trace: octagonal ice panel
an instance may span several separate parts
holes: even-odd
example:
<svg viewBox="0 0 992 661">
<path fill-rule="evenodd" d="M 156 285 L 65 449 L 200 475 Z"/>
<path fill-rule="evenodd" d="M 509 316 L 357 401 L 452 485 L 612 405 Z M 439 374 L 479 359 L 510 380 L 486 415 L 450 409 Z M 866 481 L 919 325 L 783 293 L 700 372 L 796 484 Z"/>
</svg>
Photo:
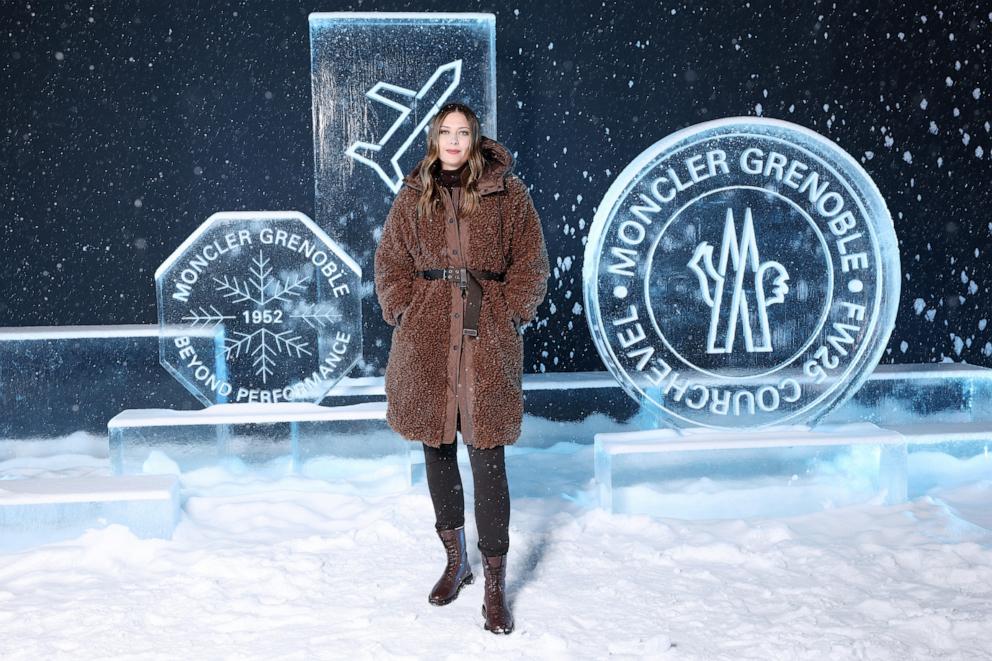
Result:
<svg viewBox="0 0 992 661">
<path fill-rule="evenodd" d="M 360 289 L 361 271 L 357 263 L 307 216 L 297 212 L 260 212 L 218 212 L 205 221 L 156 271 L 161 363 L 204 404 L 294 401 L 318 403 L 328 390 L 355 365 L 361 356 L 362 338 Z"/>
</svg>

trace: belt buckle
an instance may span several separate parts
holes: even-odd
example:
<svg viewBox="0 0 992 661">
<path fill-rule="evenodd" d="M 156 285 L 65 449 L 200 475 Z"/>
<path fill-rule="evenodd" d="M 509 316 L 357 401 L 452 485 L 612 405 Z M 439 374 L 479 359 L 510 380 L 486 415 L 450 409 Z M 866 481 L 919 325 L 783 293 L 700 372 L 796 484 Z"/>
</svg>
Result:
<svg viewBox="0 0 992 661">
<path fill-rule="evenodd" d="M 467 286 L 467 270 L 463 268 L 451 267 L 445 267 L 445 278 L 452 281 L 456 282 L 461 289 L 465 289 Z"/>
</svg>

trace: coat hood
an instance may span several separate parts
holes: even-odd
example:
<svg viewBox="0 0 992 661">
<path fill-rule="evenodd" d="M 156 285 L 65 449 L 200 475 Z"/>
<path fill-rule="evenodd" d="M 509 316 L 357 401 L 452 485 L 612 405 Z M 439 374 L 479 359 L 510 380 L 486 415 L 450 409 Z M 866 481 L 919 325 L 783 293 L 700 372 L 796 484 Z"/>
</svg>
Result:
<svg viewBox="0 0 992 661">
<path fill-rule="evenodd" d="M 480 149 L 486 164 L 478 185 L 479 194 L 483 195 L 505 189 L 505 179 L 511 174 L 514 163 L 513 157 L 509 150 L 500 143 L 483 135 L 480 142 Z M 421 191 L 419 180 L 420 169 L 425 165 L 425 159 L 420 161 L 404 179 L 404 183 L 416 191 Z"/>
</svg>

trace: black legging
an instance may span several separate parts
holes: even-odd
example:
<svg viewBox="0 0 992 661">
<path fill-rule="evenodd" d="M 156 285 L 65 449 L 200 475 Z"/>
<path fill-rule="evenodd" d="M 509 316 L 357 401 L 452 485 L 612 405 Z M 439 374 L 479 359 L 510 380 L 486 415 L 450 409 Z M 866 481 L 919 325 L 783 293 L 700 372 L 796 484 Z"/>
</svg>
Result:
<svg viewBox="0 0 992 661">
<path fill-rule="evenodd" d="M 478 549 L 487 556 L 505 555 L 508 549 L 508 532 L 510 513 L 510 500 L 505 467 L 504 450 L 502 446 L 480 450 L 468 444 L 468 449 L 475 490 L 475 515 L 479 538 Z M 426 476 L 436 516 L 436 528 L 440 530 L 453 529 L 464 525 L 464 496 L 457 461 L 457 439 L 454 443 L 442 444 L 439 449 L 424 445 Z"/>
</svg>

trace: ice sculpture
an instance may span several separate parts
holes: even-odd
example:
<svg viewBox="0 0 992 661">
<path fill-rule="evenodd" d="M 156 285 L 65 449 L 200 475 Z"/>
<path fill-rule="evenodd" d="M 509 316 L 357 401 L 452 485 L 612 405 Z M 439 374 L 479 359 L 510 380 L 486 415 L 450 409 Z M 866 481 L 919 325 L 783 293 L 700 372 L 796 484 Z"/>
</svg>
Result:
<svg viewBox="0 0 992 661">
<path fill-rule="evenodd" d="M 900 264 L 892 221 L 880 193 L 861 166 L 834 143 L 803 127 L 776 120 L 749 117 L 717 120 L 686 128 L 649 147 L 620 174 L 600 204 L 587 243 L 583 273 L 585 305 L 594 341 L 605 364 L 631 396 L 662 414 L 667 425 L 740 429 L 814 421 L 851 396 L 877 363 L 894 325 L 900 285 Z"/>
<path fill-rule="evenodd" d="M 457 13 L 375 13 L 316 13 L 310 15 L 311 61 L 315 166 L 315 222 L 345 248 L 366 272 L 370 272 L 378 233 L 404 177 L 425 153 L 427 125 L 442 104 L 455 101 L 468 104 L 478 113 L 485 136 L 496 137 L 495 17 L 491 14 Z M 366 329 L 366 353 L 372 367 L 385 365 L 385 357 L 374 343 L 388 340 L 385 323 Z M 367 295 L 365 312 L 370 322 L 380 318 L 375 298 Z"/>
<path fill-rule="evenodd" d="M 907 453 L 905 439 L 900 433 L 865 423 L 846 425 L 829 425 L 813 430 L 801 426 L 741 431 L 728 443 L 724 431 L 700 428 L 683 433 L 673 430 L 652 430 L 622 434 L 597 435 L 595 446 L 595 473 L 601 506 L 608 511 L 682 518 L 746 518 L 752 516 L 789 516 L 816 510 L 872 501 L 890 503 L 903 502 L 907 492 Z"/>
<path fill-rule="evenodd" d="M 403 177 L 424 154 L 427 125 L 440 106 L 449 101 L 465 102 L 477 110 L 486 135 L 496 136 L 495 60 L 495 17 L 490 14 L 398 13 L 344 13 L 310 14 L 311 64 L 315 159 L 316 221 L 334 237 L 348 243 L 364 236 L 353 227 L 370 220 L 370 228 L 380 226 Z M 360 197 L 363 209 L 355 209 Z"/>
<path fill-rule="evenodd" d="M 331 481 L 349 491 L 369 494 L 404 490 L 411 482 L 411 445 L 389 429 L 385 421 L 385 402 L 369 402 L 355 405 L 328 407 L 307 403 L 289 403 L 246 405 L 230 404 L 212 406 L 200 411 L 177 411 L 154 409 L 124 411 L 108 422 L 110 460 L 115 474 L 183 473 L 219 464 L 237 472 L 248 469 L 280 475 L 292 472 Z"/>
<path fill-rule="evenodd" d="M 97 476 L 0 480 L 0 550 L 7 552 L 80 535 L 87 529 L 113 524 L 125 525 L 138 537 L 170 538 L 181 517 L 181 496 L 179 481 L 171 475 L 115 476 Z"/>
<path fill-rule="evenodd" d="M 17 451 L 15 445 L 19 440 L 66 437 L 78 431 L 103 433 L 108 419 L 122 409 L 159 404 L 163 401 L 182 402 L 186 398 L 181 385 L 161 368 L 158 358 L 159 329 L 157 325 L 125 325 L 121 326 L 81 326 L 0 328 L 0 460 Z M 212 339 L 214 334 L 204 332 L 206 341 Z"/>
<path fill-rule="evenodd" d="M 160 357 L 162 364 L 205 404 L 236 403 L 317 402 L 362 356 L 362 331 L 360 301 L 361 270 L 355 262 L 305 215 L 295 212 L 225 212 L 212 215 L 156 271 L 160 333 Z"/>
</svg>

